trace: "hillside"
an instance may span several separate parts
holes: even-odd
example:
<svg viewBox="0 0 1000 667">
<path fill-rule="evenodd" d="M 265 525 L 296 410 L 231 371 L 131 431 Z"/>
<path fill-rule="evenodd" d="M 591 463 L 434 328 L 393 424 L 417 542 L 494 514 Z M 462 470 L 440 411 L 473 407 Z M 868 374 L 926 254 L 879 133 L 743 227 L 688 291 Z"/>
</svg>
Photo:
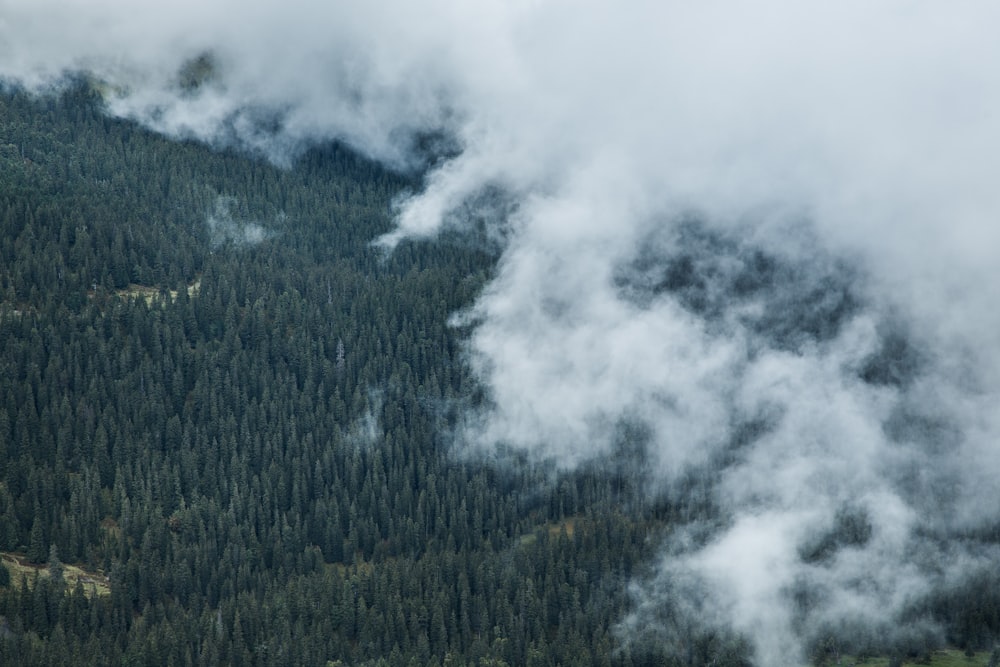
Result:
<svg viewBox="0 0 1000 667">
<path fill-rule="evenodd" d="M 58 97 L 35 99 L 13 89 L 0 96 L 0 437 L 0 551 L 23 553 L 23 562 L 43 565 L 54 545 L 62 562 L 108 575 L 111 595 L 75 596 L 11 568 L 10 583 L 0 590 L 0 612 L 11 631 L 0 642 L 0 664 L 359 664 L 383 658 L 391 664 L 506 662 L 606 663 L 614 659 L 612 629 L 626 602 L 620 583 L 646 550 L 647 523 L 623 517 L 621 482 L 600 476 L 552 482 L 547 471 L 489 467 L 449 455 L 448 428 L 458 407 L 476 393 L 459 353 L 462 332 L 447 326 L 448 315 L 470 303 L 495 261 L 475 238 L 457 237 L 441 245 L 406 244 L 386 259 L 369 242 L 390 227 L 390 201 L 412 183 L 334 146 L 316 147 L 291 169 L 274 168 L 253 155 L 168 140 L 102 114 L 99 98 L 82 85 Z M 546 530 L 550 522 L 586 514 L 569 537 Z"/>
<path fill-rule="evenodd" d="M 493 245 L 473 232 L 446 232 L 434 243 L 406 241 L 387 256 L 370 242 L 392 228 L 393 201 L 420 186 L 420 175 L 389 172 L 336 144 L 315 145 L 288 169 L 234 148 L 171 140 L 103 113 L 100 96 L 82 83 L 58 95 L 36 98 L 12 88 L 0 93 L 0 550 L 0 665 L 747 665 L 751 647 L 745 638 L 711 624 L 698 625 L 669 605 L 653 614 L 663 625 L 634 631 L 625 621 L 636 604 L 628 586 L 644 583 L 666 534 L 685 528 L 696 541 L 724 522 L 710 493 L 695 478 L 658 497 L 647 484 L 642 435 L 624 428 L 611 464 L 584 464 L 571 473 L 517 455 L 470 456 L 453 436 L 465 409 L 489 400 L 467 366 L 465 328 L 448 324 L 451 315 L 469 306 L 498 267 Z M 945 644 L 987 650 L 1000 629 L 997 576 L 987 572 L 959 591 L 914 603 L 914 613 L 939 620 L 945 634 L 914 632 L 910 644 L 892 649 L 916 659 Z M 869 656 L 888 649 L 868 636 L 853 645 L 817 642 L 812 655 L 819 664 L 861 647 Z M 62 586 L 45 565 L 54 557 L 64 564 Z"/>
</svg>

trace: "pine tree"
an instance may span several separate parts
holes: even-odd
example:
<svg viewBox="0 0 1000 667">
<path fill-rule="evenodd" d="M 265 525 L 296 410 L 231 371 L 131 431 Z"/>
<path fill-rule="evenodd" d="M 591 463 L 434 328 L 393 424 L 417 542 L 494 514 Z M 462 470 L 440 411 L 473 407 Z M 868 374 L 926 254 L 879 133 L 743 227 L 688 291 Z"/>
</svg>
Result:
<svg viewBox="0 0 1000 667">
<path fill-rule="evenodd" d="M 28 550 L 26 555 L 28 560 L 33 563 L 40 564 L 44 563 L 48 554 L 48 549 L 45 538 L 44 527 L 40 513 L 40 508 L 36 507 L 36 511 L 29 537 L 29 541 Z"/>
<path fill-rule="evenodd" d="M 64 568 L 59 558 L 57 545 L 53 542 L 49 548 L 47 561 L 51 580 L 55 588 L 60 591 L 65 587 L 64 572 Z"/>
</svg>

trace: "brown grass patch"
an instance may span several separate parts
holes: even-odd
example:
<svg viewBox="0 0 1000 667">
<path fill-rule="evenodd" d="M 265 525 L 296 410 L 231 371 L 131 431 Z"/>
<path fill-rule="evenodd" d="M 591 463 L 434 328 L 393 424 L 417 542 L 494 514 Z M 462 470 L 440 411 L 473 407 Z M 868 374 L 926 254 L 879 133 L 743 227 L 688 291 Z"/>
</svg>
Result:
<svg viewBox="0 0 1000 667">
<path fill-rule="evenodd" d="M 110 583 L 108 579 L 103 573 L 87 571 L 77 565 L 63 564 L 63 575 L 67 591 L 73 591 L 79 582 L 89 597 L 110 595 Z M 21 586 L 22 576 L 30 585 L 37 577 L 48 578 L 52 577 L 48 565 L 36 565 L 26 562 L 22 554 L 1 552 L 2 566 L 7 568 L 10 574 L 11 584 L 16 587 Z"/>
</svg>

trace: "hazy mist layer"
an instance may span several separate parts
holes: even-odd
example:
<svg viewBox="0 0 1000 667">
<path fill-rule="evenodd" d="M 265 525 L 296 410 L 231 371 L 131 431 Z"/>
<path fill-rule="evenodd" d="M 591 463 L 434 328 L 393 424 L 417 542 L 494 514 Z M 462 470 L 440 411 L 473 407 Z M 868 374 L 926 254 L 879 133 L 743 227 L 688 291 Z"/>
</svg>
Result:
<svg viewBox="0 0 1000 667">
<path fill-rule="evenodd" d="M 1000 560 L 995 547 L 974 536 L 1000 522 L 1000 395 L 1000 187 L 1000 75 L 999 6 L 986 2 L 844 2 L 823 6 L 780 0 L 760 2 L 380 2 L 126 2 L 122 0 L 0 0 L 0 76 L 43 90 L 68 72 L 87 71 L 106 87 L 110 110 L 171 135 L 246 146 L 285 164 L 311 143 L 335 138 L 399 169 L 430 167 L 423 191 L 400 203 L 397 231 L 380 242 L 435 235 L 443 226 L 484 219 L 506 238 L 497 276 L 462 320 L 474 323 L 468 358 L 490 392 L 492 409 L 469 416 L 461 440 L 470 448 L 516 447 L 568 467 L 614 454 L 625 425 L 639 425 L 654 476 L 651 493 L 667 493 L 694 476 L 724 519 L 710 530 L 692 526 L 666 545 L 659 577 L 635 583 L 636 611 L 621 623 L 623 638 L 682 642 L 686 621 L 732 628 L 752 638 L 761 665 L 796 661 L 804 643 L 828 632 L 874 637 L 890 630 L 920 597 Z M 935 635 L 934 624 L 912 621 L 910 632 Z"/>
</svg>

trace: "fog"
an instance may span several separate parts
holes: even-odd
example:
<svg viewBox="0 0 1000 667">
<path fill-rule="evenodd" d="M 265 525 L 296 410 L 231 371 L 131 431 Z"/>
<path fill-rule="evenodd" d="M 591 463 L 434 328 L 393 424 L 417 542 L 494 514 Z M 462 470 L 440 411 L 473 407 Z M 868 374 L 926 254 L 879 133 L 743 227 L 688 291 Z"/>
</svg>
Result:
<svg viewBox="0 0 1000 667">
<path fill-rule="evenodd" d="M 59 84 L 68 73 L 85 71 L 105 89 L 110 111 L 174 136 L 245 148 L 285 165 L 316 141 L 339 140 L 397 170 L 422 171 L 425 188 L 399 203 L 396 231 L 376 242 L 388 248 L 407 238 L 432 238 L 444 228 L 485 219 L 504 244 L 495 278 L 457 323 L 471 324 L 468 360 L 488 391 L 489 408 L 468 414 L 458 438 L 463 449 L 485 452 L 510 446 L 567 469 L 615 455 L 624 424 L 640 425 L 651 474 L 649 494 L 668 494 L 695 477 L 723 519 L 713 526 L 691 525 L 666 541 L 658 572 L 633 584 L 634 611 L 619 624 L 622 642 L 684 642 L 684 623 L 718 626 L 749 637 L 760 665 L 795 664 L 823 633 L 887 637 L 913 602 L 981 567 L 997 566 L 996 547 L 969 537 L 1000 522 L 1000 412 L 1000 224 L 1000 115 L 1000 42 L 994 37 L 1000 8 L 988 2 L 846 1 L 823 7 L 784 0 L 721 3 L 560 1 L 404 2 L 173 2 L 0 0 L 0 76 L 40 91 Z M 941 632 L 931 622 L 910 620 L 907 632 L 933 638 Z"/>
</svg>

